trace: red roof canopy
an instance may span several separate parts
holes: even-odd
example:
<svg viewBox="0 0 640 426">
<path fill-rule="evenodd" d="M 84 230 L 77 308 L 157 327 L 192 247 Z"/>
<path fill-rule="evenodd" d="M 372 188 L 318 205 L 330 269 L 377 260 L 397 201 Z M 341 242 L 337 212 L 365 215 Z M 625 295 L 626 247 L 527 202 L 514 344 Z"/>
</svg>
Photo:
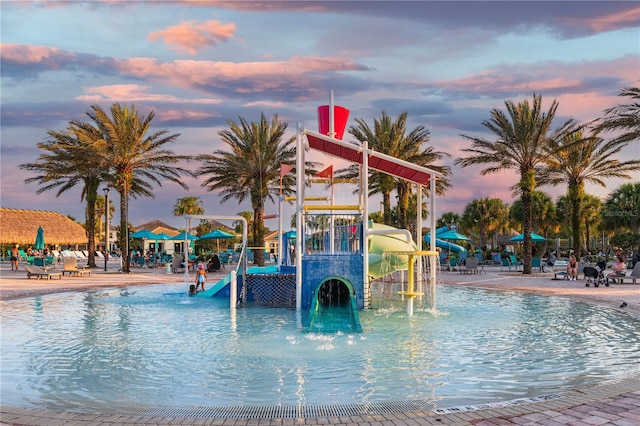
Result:
<svg viewBox="0 0 640 426">
<path fill-rule="evenodd" d="M 426 186 L 430 184 L 430 176 L 439 177 L 439 173 L 424 167 L 416 165 L 400 159 L 368 149 L 368 164 L 369 168 L 403 179 Z M 359 164 L 363 164 L 363 156 L 364 148 L 358 145 L 329 137 L 325 135 L 311 131 L 305 130 L 310 148 Z"/>
</svg>

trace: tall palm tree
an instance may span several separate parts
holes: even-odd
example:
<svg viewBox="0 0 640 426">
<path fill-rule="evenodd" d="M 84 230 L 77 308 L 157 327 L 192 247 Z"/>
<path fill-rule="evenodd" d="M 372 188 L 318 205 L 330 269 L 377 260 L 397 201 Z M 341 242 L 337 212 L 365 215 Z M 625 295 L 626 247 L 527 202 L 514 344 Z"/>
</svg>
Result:
<svg viewBox="0 0 640 426">
<path fill-rule="evenodd" d="M 102 195 L 98 195 L 96 199 L 95 213 L 96 219 L 98 223 L 97 227 L 98 233 L 98 239 L 102 241 L 105 225 L 103 222 L 103 218 L 106 218 L 106 212 L 107 208 L 106 203 L 106 197 Z M 109 213 L 109 217 L 113 217 L 113 213 L 115 209 L 111 200 L 109 200 L 109 204 L 108 209 Z"/>
<path fill-rule="evenodd" d="M 103 137 L 96 141 L 110 170 L 109 180 L 120 196 L 120 230 L 119 241 L 124 241 L 123 254 L 123 272 L 130 272 L 128 226 L 128 205 L 129 197 L 137 198 L 139 196 L 153 197 L 152 183 L 162 186 L 162 179 L 171 181 L 187 189 L 187 185 L 180 179 L 184 175 L 192 175 L 189 171 L 179 166 L 181 162 L 190 160 L 190 156 L 178 155 L 165 148 L 166 144 L 173 143 L 180 134 L 168 134 L 167 130 L 151 132 L 151 123 L 156 114 L 152 111 L 146 116 L 140 114 L 133 105 L 129 107 L 114 103 L 110 109 L 110 115 L 97 105 L 93 105 L 87 114 L 96 124 Z"/>
<path fill-rule="evenodd" d="M 605 116 L 597 125 L 596 130 L 600 130 L 606 132 L 619 131 L 624 132 L 616 138 L 616 142 L 626 143 L 634 141 L 640 141 L 640 88 L 634 87 L 624 88 L 619 95 L 631 98 L 630 104 L 621 104 L 605 110 Z"/>
<path fill-rule="evenodd" d="M 629 143 L 615 139 L 605 142 L 596 132 L 584 137 L 582 130 L 577 130 L 562 138 L 551 140 L 547 148 L 548 154 L 546 161 L 547 167 L 541 178 L 541 183 L 556 185 L 566 182 L 568 186 L 567 193 L 571 207 L 571 224 L 574 254 L 579 255 L 584 244 L 582 228 L 583 209 L 582 205 L 585 194 L 584 186 L 586 182 L 597 184 L 606 188 L 604 180 L 610 178 L 631 178 L 629 173 L 640 170 L 640 159 L 633 159 L 622 161 L 613 157 Z"/>
<path fill-rule="evenodd" d="M 446 176 L 450 174 L 450 169 L 446 166 L 437 166 L 432 164 L 448 154 L 437 151 L 432 147 L 423 147 L 429 140 L 429 131 L 423 126 L 418 126 L 406 135 L 408 112 L 403 112 L 394 120 L 383 110 L 380 118 L 374 119 L 373 130 L 364 119 L 355 119 L 357 126 L 350 126 L 349 133 L 364 145 L 371 149 L 415 164 L 430 168 L 441 173 Z M 410 182 L 402 180 L 381 172 L 369 170 L 369 195 L 382 194 L 382 199 L 384 223 L 388 225 L 394 225 L 392 220 L 391 193 L 396 188 L 398 197 L 397 227 L 407 228 L 407 213 L 411 189 Z M 358 165 L 353 165 L 338 172 L 341 177 L 350 178 L 356 177 L 359 173 Z M 438 179 L 436 190 L 441 195 L 449 184 L 446 179 Z"/>
<path fill-rule="evenodd" d="M 485 175 L 511 169 L 519 173 L 520 178 L 517 184 L 511 188 L 520 195 L 522 201 L 524 244 L 523 273 L 531 275 L 531 194 L 538 185 L 536 178 L 536 170 L 544 166 L 548 151 L 547 147 L 550 141 L 560 138 L 574 126 L 573 119 L 568 120 L 555 130 L 552 130 L 552 125 L 558 106 L 555 100 L 547 111 L 543 111 L 541 96 L 534 94 L 532 103 L 526 100 L 517 104 L 512 101 L 505 101 L 506 113 L 498 109 L 491 110 L 491 118 L 482 122 L 483 126 L 496 135 L 498 139 L 492 140 L 464 135 L 460 135 L 472 143 L 472 147 L 461 150 L 469 154 L 466 158 L 459 158 L 454 162 L 465 167 L 477 165 L 489 165 L 479 173 Z"/>
<path fill-rule="evenodd" d="M 264 212 L 266 200 L 274 201 L 280 193 L 280 164 L 295 165 L 295 136 L 283 142 L 283 138 L 288 124 L 279 120 L 276 114 L 269 123 L 263 112 L 259 121 L 249 123 L 244 117 L 239 117 L 239 124 L 229 119 L 227 123 L 230 128 L 217 133 L 230 150 L 217 150 L 212 154 L 205 154 L 198 157 L 203 162 L 196 175 L 206 177 L 201 185 L 210 191 L 219 191 L 223 202 L 235 198 L 240 203 L 246 199 L 250 200 L 253 211 L 252 247 L 263 247 L 265 231 L 264 224 Z M 282 179 L 282 195 L 291 195 L 295 187 L 295 176 L 291 172 Z M 264 250 L 255 250 L 254 263 L 264 266 Z M 314 171 L 306 169 L 310 176 Z M 311 167 L 314 163 L 306 163 Z"/>
<path fill-rule="evenodd" d="M 96 267 L 95 260 L 95 209 L 98 188 L 102 180 L 102 166 L 100 157 L 96 155 L 92 141 L 80 127 L 71 122 L 66 131 L 60 131 L 48 130 L 48 139 L 36 145 L 42 152 L 35 162 L 22 164 L 19 167 L 39 174 L 25 180 L 25 184 L 33 182 L 43 185 L 37 190 L 37 194 L 58 188 L 57 197 L 78 185 L 82 185 L 81 200 L 86 200 L 86 230 L 88 239 L 87 244 L 89 254 L 88 263 L 89 267 Z"/>
</svg>

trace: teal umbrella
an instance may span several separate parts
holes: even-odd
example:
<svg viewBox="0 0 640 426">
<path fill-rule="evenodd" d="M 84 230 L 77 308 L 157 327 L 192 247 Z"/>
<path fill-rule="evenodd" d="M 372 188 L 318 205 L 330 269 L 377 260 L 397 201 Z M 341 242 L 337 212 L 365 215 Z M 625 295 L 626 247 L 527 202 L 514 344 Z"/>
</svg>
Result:
<svg viewBox="0 0 640 426">
<path fill-rule="evenodd" d="M 218 229 L 215 230 L 199 237 L 199 240 L 207 240 L 214 239 L 216 240 L 217 248 L 217 252 L 220 252 L 219 245 L 219 239 L 231 239 L 236 237 L 234 235 Z"/>
<path fill-rule="evenodd" d="M 183 232 L 171 238 L 171 240 L 182 241 L 186 240 L 185 239 L 185 233 L 189 241 L 190 240 L 196 240 L 200 239 L 196 236 L 190 233 Z"/>
<path fill-rule="evenodd" d="M 542 242 L 547 241 L 547 239 L 537 234 L 532 232 L 531 235 L 531 241 L 534 242 Z M 520 234 L 516 236 L 511 238 L 510 241 L 515 242 L 523 242 L 524 240 L 524 234 Z"/>
<path fill-rule="evenodd" d="M 45 246 L 44 232 L 43 228 L 40 226 L 38 227 L 35 243 L 33 247 L 36 250 L 43 250 Z"/>
<path fill-rule="evenodd" d="M 131 234 L 130 233 L 130 237 L 133 238 L 149 240 L 155 240 L 157 237 L 157 235 L 150 231 L 146 229 L 144 229 Z"/>
</svg>

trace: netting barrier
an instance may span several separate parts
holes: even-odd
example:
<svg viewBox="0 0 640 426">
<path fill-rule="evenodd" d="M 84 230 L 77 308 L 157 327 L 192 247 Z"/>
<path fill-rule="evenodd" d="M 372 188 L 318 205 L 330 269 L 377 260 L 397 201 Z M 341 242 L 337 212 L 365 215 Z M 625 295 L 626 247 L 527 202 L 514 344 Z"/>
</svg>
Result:
<svg viewBox="0 0 640 426">
<path fill-rule="evenodd" d="M 296 308 L 296 278 L 295 274 L 246 274 L 242 291 L 242 301 L 244 305 L 249 305 L 267 307 L 292 308 Z"/>
</svg>

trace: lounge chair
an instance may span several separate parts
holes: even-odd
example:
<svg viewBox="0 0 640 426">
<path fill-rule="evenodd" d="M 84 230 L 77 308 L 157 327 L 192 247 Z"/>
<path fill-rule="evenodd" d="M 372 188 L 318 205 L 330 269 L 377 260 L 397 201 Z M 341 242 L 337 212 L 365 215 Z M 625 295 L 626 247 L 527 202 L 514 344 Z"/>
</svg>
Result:
<svg viewBox="0 0 640 426">
<path fill-rule="evenodd" d="M 24 266 L 27 272 L 27 276 L 30 280 L 31 276 L 35 276 L 39 279 L 42 277 L 46 277 L 48 281 L 53 277 L 57 277 L 62 280 L 62 272 L 49 272 L 44 270 L 38 266 L 25 264 Z"/>
<path fill-rule="evenodd" d="M 470 257 L 465 260 L 465 265 L 459 267 L 460 273 L 465 273 L 463 274 L 470 273 L 477 273 L 479 272 L 478 267 L 478 259 L 474 257 Z"/>
<path fill-rule="evenodd" d="M 77 259 L 74 257 L 63 257 L 63 262 L 64 266 L 63 268 L 62 275 L 68 272 L 69 276 L 76 276 L 91 275 L 91 270 L 84 268 L 77 268 Z"/>
<path fill-rule="evenodd" d="M 501 259 L 501 270 L 500 268 L 501 272 L 505 267 L 508 268 L 508 271 L 511 271 L 512 264 L 511 263 L 509 259 L 509 258 L 504 257 L 502 258 Z"/>
</svg>

